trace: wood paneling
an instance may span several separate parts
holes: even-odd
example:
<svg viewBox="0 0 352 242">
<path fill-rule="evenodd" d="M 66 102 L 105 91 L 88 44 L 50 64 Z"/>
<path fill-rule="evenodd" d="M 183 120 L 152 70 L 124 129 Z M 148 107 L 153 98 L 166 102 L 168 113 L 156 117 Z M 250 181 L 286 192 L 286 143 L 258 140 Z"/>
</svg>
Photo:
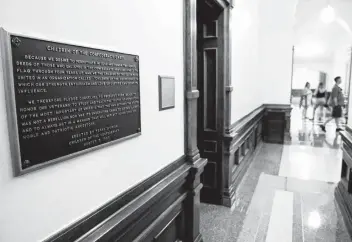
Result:
<svg viewBox="0 0 352 242">
<path fill-rule="evenodd" d="M 224 165 L 223 178 L 224 184 L 222 196 L 222 205 L 229 207 L 232 206 L 237 196 L 235 196 L 237 188 L 246 172 L 256 152 L 260 146 L 262 139 L 262 124 L 265 107 L 261 106 L 231 125 L 230 134 L 229 136 L 225 137 L 224 154 Z"/>
<path fill-rule="evenodd" d="M 343 153 L 342 160 L 341 179 L 336 188 L 335 193 L 335 197 L 338 204 L 341 210 L 345 223 L 348 232 L 352 235 L 352 173 L 352 131 L 350 127 L 346 127 L 346 131 L 341 132 L 341 136 L 343 141 L 343 145 L 342 149 Z"/>
<path fill-rule="evenodd" d="M 95 211 L 89 215 L 44 241 L 47 242 L 61 242 L 109 241 L 124 241 L 128 242 L 135 241 L 145 242 L 150 241 L 170 242 L 179 241 L 193 242 L 202 237 L 199 232 L 199 191 L 202 187 L 199 181 L 199 176 L 203 171 L 206 160 L 200 160 L 194 165 L 188 164 L 184 156 L 154 175 Z M 198 231 L 195 236 L 194 231 Z"/>
</svg>

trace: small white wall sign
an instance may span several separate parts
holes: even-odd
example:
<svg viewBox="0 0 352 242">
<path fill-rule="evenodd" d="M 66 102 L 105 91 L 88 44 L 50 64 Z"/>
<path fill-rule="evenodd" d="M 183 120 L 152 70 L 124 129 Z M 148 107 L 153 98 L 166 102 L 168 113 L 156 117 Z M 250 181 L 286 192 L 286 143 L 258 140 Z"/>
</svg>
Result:
<svg viewBox="0 0 352 242">
<path fill-rule="evenodd" d="M 175 107 L 175 78 L 170 76 L 159 76 L 159 111 L 170 109 Z"/>
</svg>

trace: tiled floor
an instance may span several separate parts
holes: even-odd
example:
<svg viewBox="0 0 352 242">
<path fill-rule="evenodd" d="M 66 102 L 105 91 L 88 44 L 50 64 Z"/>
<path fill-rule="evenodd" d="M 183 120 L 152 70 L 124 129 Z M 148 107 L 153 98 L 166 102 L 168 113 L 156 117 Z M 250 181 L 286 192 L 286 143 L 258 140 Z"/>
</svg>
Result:
<svg viewBox="0 0 352 242">
<path fill-rule="evenodd" d="M 286 177 L 292 177 L 299 178 L 305 180 L 317 180 L 327 182 L 333 182 L 337 183 L 340 179 L 341 167 L 342 163 L 341 162 L 342 158 L 339 150 L 327 148 L 320 148 L 308 146 L 304 146 L 290 145 L 292 146 L 285 145 L 283 151 L 280 168 L 279 175 Z"/>
<path fill-rule="evenodd" d="M 272 242 L 283 241 L 287 242 L 306 241 L 346 242 L 351 241 L 344 225 L 340 211 L 334 201 L 334 184 L 318 181 L 313 182 L 292 178 L 262 174 L 260 178 L 252 200 L 248 209 L 245 221 L 237 241 L 259 241 Z"/>
<path fill-rule="evenodd" d="M 347 232 L 339 209 L 334 198 L 334 189 L 339 179 L 341 167 L 341 138 L 336 134 L 334 123 L 327 125 L 327 133 L 323 133 L 319 128 L 319 124 L 308 120 L 301 120 L 300 112 L 297 108 L 292 111 L 291 126 L 291 132 L 292 140 L 285 145 L 263 144 L 253 161 L 238 189 L 237 200 L 232 208 L 211 205 L 201 204 L 201 231 L 205 242 L 285 242 L 308 242 L 312 241 L 341 242 L 352 241 Z"/>
</svg>

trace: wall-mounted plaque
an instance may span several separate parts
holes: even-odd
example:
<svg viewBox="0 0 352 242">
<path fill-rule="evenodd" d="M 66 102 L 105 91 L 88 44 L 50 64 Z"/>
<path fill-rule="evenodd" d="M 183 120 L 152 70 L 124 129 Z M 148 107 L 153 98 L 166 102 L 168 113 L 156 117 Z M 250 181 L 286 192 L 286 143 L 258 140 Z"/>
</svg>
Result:
<svg viewBox="0 0 352 242">
<path fill-rule="evenodd" d="M 140 105 L 139 58 L 135 55 L 121 53 L 43 40 L 11 34 L 2 29 L 1 36 L 4 76 L 7 97 L 10 136 L 16 175 L 25 173 L 52 163 L 64 160 L 78 155 L 141 134 Z"/>
<path fill-rule="evenodd" d="M 175 107 L 175 79 L 174 77 L 164 76 L 159 76 L 159 110 L 163 110 L 173 108 Z"/>
</svg>

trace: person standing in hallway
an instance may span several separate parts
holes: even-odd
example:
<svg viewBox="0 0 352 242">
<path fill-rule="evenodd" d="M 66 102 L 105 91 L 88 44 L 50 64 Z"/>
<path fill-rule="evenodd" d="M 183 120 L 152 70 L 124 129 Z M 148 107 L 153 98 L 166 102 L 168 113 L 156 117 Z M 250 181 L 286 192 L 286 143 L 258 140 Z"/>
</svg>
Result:
<svg viewBox="0 0 352 242">
<path fill-rule="evenodd" d="M 302 119 L 307 119 L 307 111 L 310 106 L 312 106 L 313 102 L 312 97 L 312 91 L 310 89 L 310 84 L 311 83 L 307 82 L 304 87 L 303 92 L 301 96 L 300 104 L 300 108 L 303 107 L 302 114 Z"/>
<path fill-rule="evenodd" d="M 321 82 L 320 81 L 319 85 L 315 91 L 314 95 L 316 99 L 316 100 L 313 111 L 313 115 L 312 120 L 316 119 L 315 118 L 315 113 L 318 107 L 320 108 L 320 112 L 319 121 L 322 119 L 322 115 L 324 111 L 324 106 L 326 105 L 327 101 L 327 93 L 323 83 Z"/>
<path fill-rule="evenodd" d="M 335 84 L 332 90 L 329 100 L 329 105 L 332 106 L 332 117 L 327 120 L 326 121 L 323 125 L 320 125 L 321 129 L 325 132 L 326 132 L 326 124 L 332 120 L 333 119 L 335 119 L 336 127 L 336 132 L 342 131 L 342 129 L 340 126 L 340 121 L 342 117 L 343 113 L 343 111 L 342 107 L 344 104 L 344 96 L 342 90 L 343 89 L 339 86 L 341 83 L 341 76 L 340 78 L 339 76 L 334 78 Z"/>
</svg>

